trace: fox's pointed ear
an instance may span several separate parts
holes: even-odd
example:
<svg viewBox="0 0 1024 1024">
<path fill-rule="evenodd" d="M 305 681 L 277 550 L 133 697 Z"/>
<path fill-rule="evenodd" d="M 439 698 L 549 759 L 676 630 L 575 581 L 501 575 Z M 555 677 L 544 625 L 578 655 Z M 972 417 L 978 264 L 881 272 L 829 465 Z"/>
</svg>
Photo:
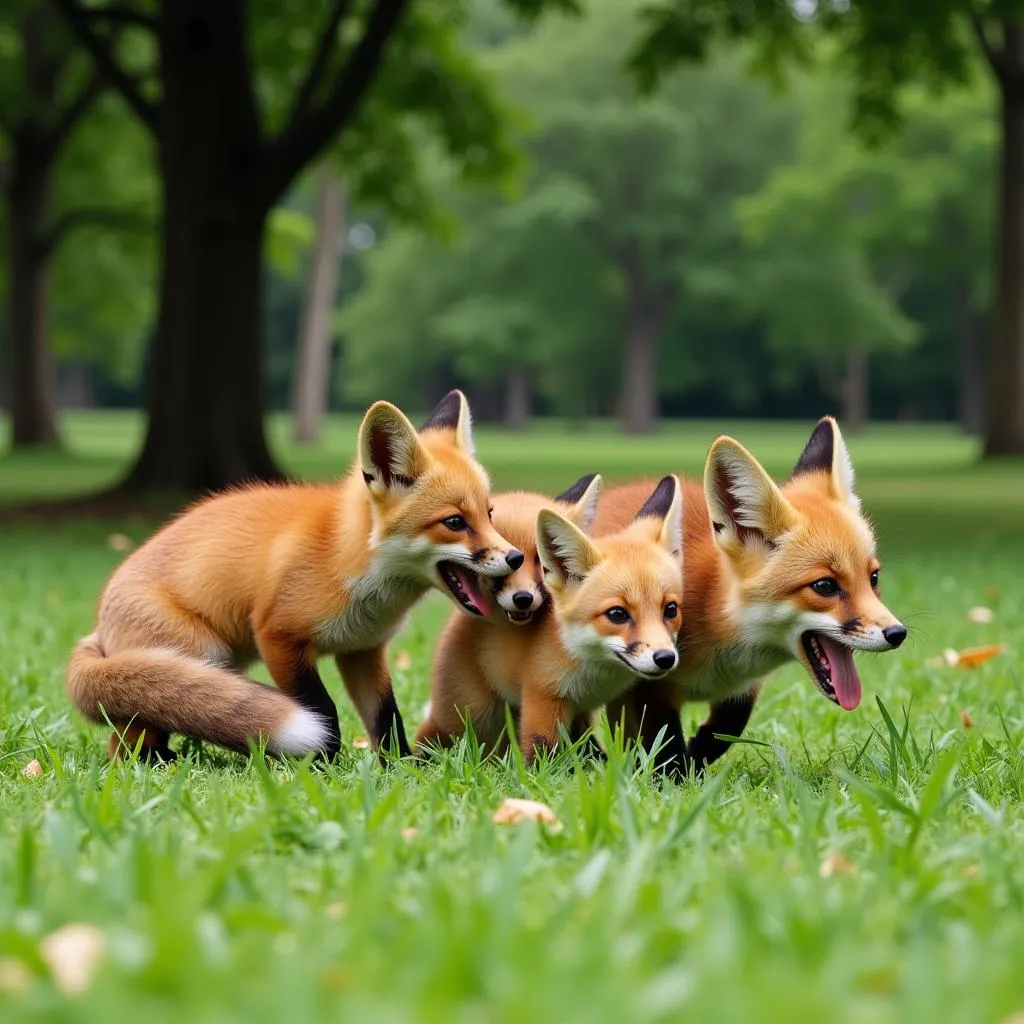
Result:
<svg viewBox="0 0 1024 1024">
<path fill-rule="evenodd" d="M 359 431 L 358 451 L 363 477 L 372 492 L 379 495 L 391 490 L 411 487 L 417 478 L 429 465 L 430 457 L 418 438 L 415 428 L 399 409 L 387 402 L 380 401 L 369 407 Z"/>
<path fill-rule="evenodd" d="M 675 475 L 667 475 L 660 480 L 655 490 L 637 513 L 636 520 L 655 520 L 658 525 L 657 541 L 675 558 L 682 558 L 683 506 L 682 488 L 678 479 Z"/>
<path fill-rule="evenodd" d="M 722 436 L 711 445 L 705 469 L 704 486 L 710 515 L 718 544 L 727 549 L 735 545 L 773 547 L 779 536 L 796 525 L 797 514 L 772 479 L 752 455 L 734 439 Z"/>
<path fill-rule="evenodd" d="M 544 509 L 538 514 L 537 527 L 537 543 L 541 563 L 550 581 L 562 586 L 580 582 L 599 562 L 599 555 L 590 540 L 583 531 L 568 520 L 552 510 Z"/>
<path fill-rule="evenodd" d="M 861 503 L 854 492 L 854 472 L 852 462 L 836 420 L 831 417 L 824 417 L 818 422 L 793 471 L 793 477 L 814 471 L 827 474 L 835 497 L 858 511 Z"/>
<path fill-rule="evenodd" d="M 570 507 L 565 516 L 582 530 L 589 532 L 596 518 L 598 502 L 602 487 L 602 477 L 598 474 L 586 474 L 569 488 L 555 498 L 556 502 Z"/>
<path fill-rule="evenodd" d="M 420 429 L 422 431 L 438 429 L 446 429 L 454 431 L 457 446 L 470 456 L 474 453 L 470 407 L 464 394 L 456 389 L 448 393 L 439 403 L 433 412 Z"/>
</svg>

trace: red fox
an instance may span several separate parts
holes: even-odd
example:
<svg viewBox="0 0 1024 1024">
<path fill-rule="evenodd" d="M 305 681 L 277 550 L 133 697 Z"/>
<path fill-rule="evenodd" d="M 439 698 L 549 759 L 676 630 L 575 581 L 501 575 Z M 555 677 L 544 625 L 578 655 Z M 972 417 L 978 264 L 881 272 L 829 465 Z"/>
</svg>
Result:
<svg viewBox="0 0 1024 1024">
<path fill-rule="evenodd" d="M 551 604 L 532 626 L 513 627 L 479 623 L 479 629 L 463 630 L 454 622 L 443 638 L 437 658 L 430 715 L 417 734 L 417 741 L 446 743 L 463 731 L 459 715 L 468 715 L 477 731 L 492 739 L 499 726 L 503 701 L 521 707 L 519 739 L 527 763 L 542 749 L 556 745 L 560 730 L 579 731 L 586 715 L 624 691 L 638 678 L 661 679 L 679 663 L 674 641 L 680 625 L 682 494 L 676 477 L 664 477 L 624 528 L 600 539 L 591 539 L 578 526 L 543 502 L 520 502 L 500 524 L 514 536 L 535 516 L 536 543 Z M 601 478 L 592 479 L 570 514 L 585 523 Z"/>
<path fill-rule="evenodd" d="M 494 528 L 526 555 L 522 566 L 511 574 L 488 582 L 494 587 L 494 606 L 489 617 L 472 619 L 456 613 L 450 617 L 439 640 L 434 664 L 430 708 L 416 733 L 415 743 L 447 746 L 464 733 L 464 720 L 471 719 L 477 738 L 494 750 L 504 728 L 506 700 L 520 704 L 518 691 L 510 694 L 496 689 L 486 668 L 492 655 L 501 660 L 506 647 L 518 649 L 522 633 L 531 638 L 551 605 L 543 579 L 543 571 L 537 546 L 537 517 L 542 509 L 554 510 L 585 531 L 589 529 L 596 514 L 601 478 L 593 473 L 583 477 L 555 499 L 532 492 L 510 492 L 492 496 Z"/>
<path fill-rule="evenodd" d="M 461 392 L 452 391 L 440 403 L 419 432 L 397 408 L 383 401 L 370 407 L 360 427 L 356 459 L 340 486 L 249 486 L 203 500 L 153 536 L 115 570 L 100 599 L 96 630 L 78 643 L 69 663 L 68 686 L 72 702 L 86 718 L 115 725 L 110 756 L 141 741 L 143 754 L 170 760 L 169 733 L 179 733 L 243 752 L 262 736 L 270 752 L 281 755 L 335 754 L 341 744 L 337 710 L 317 671 L 317 655 L 331 653 L 375 750 L 385 743 L 402 755 L 410 752 L 386 663 L 385 646 L 415 602 L 431 588 L 441 590 L 467 615 L 483 616 L 491 609 L 481 580 L 519 569 L 525 558 L 491 527 L 488 476 L 474 459 L 469 406 Z M 266 664 L 276 689 L 248 679 L 240 671 L 258 657 Z"/>
<path fill-rule="evenodd" d="M 642 682 L 607 708 L 613 726 L 625 717 L 626 733 L 649 749 L 659 730 L 666 729 L 658 763 L 684 776 L 692 760 L 698 773 L 728 750 L 729 742 L 714 735 L 739 736 L 747 724 L 764 678 L 786 661 L 799 660 L 823 695 L 846 710 L 854 710 L 861 701 L 861 682 L 852 655 L 853 650 L 883 651 L 899 647 L 908 631 L 881 602 L 875 539 L 855 494 L 852 463 L 836 421 L 827 417 L 818 422 L 790 478 L 780 488 L 746 449 L 729 437 L 718 437 L 709 450 L 703 485 L 687 480 L 685 497 L 683 626 L 679 638 L 680 668 L 659 683 Z M 594 531 L 597 536 L 620 529 L 639 505 L 649 485 L 640 481 L 607 490 L 600 502 Z M 679 715 L 682 703 L 691 701 L 710 701 L 710 716 L 686 746 Z"/>
</svg>

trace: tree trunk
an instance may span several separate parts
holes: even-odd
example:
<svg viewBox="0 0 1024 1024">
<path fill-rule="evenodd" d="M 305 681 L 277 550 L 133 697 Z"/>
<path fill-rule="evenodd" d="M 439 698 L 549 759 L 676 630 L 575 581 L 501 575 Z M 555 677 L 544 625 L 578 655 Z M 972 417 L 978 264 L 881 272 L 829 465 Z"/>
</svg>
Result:
<svg viewBox="0 0 1024 1024">
<path fill-rule="evenodd" d="M 331 317 L 341 266 L 345 197 L 344 185 L 336 180 L 326 162 L 320 169 L 316 236 L 306 297 L 300 327 L 299 344 L 293 384 L 293 406 L 296 442 L 311 444 L 319 440 L 330 384 L 329 375 L 332 334 Z"/>
<path fill-rule="evenodd" d="M 265 438 L 261 332 L 262 308 L 262 244 L 269 204 L 259 188 L 259 139 L 253 98 L 248 88 L 244 3 L 239 0 L 180 0 L 162 6 L 160 44 L 163 91 L 158 136 L 162 191 L 162 266 L 160 303 L 156 333 L 150 356 L 147 404 L 148 426 L 142 452 L 121 488 L 125 490 L 172 489 L 193 492 L 219 489 L 241 480 L 281 478 Z"/>
<path fill-rule="evenodd" d="M 640 435 L 653 433 L 658 418 L 658 403 L 656 385 L 657 357 L 663 319 L 653 304 L 642 299 L 633 299 L 628 312 L 623 384 L 620 402 L 620 415 L 624 431 L 629 434 Z"/>
<path fill-rule="evenodd" d="M 531 412 L 530 376 L 527 368 L 517 364 L 511 368 L 506 379 L 505 404 L 505 427 L 512 432 L 521 432 L 526 429 Z"/>
<path fill-rule="evenodd" d="M 49 187 L 49 168 L 45 161 L 41 164 L 29 158 L 27 141 L 15 144 L 15 164 L 8 196 L 9 251 L 7 304 L 9 320 L 9 392 L 13 447 L 58 444 L 59 440 L 56 413 L 54 366 L 48 344 L 46 270 L 47 256 L 42 243 L 47 192 Z"/>
<path fill-rule="evenodd" d="M 866 349 L 854 348 L 847 353 L 844 373 L 841 388 L 841 396 L 843 412 L 843 431 L 851 434 L 861 432 L 867 423 L 869 416 L 869 358 Z"/>
<path fill-rule="evenodd" d="M 958 277 L 953 283 L 953 294 L 958 352 L 958 391 L 957 395 L 958 419 L 964 432 L 972 436 L 982 434 L 984 421 L 984 359 L 982 330 L 978 314 L 972 307 L 969 288 L 966 281 Z"/>
<path fill-rule="evenodd" d="M 1000 165 L 996 263 L 996 291 L 993 329 L 990 334 L 985 411 L 984 456 L 1024 453 L 1024 89 L 1012 79 L 1001 82 L 1002 148 Z"/>
</svg>

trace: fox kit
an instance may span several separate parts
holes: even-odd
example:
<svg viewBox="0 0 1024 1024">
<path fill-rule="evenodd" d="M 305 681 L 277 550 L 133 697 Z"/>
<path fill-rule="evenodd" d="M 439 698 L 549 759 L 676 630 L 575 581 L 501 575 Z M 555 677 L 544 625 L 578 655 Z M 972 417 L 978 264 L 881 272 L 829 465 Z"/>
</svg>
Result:
<svg viewBox="0 0 1024 1024">
<path fill-rule="evenodd" d="M 536 517 L 536 542 L 552 607 L 530 628 L 482 627 L 470 643 L 448 635 L 439 655 L 431 714 L 444 714 L 448 728 L 460 712 L 476 715 L 489 690 L 491 700 L 485 703 L 484 731 L 493 731 L 492 707 L 502 700 L 521 707 L 519 739 L 527 762 L 538 750 L 556 745 L 561 727 L 573 731 L 586 714 L 622 693 L 638 678 L 658 680 L 678 664 L 675 640 L 680 624 L 681 493 L 677 478 L 665 477 L 625 528 L 600 539 L 591 539 L 569 519 L 550 508 L 541 508 Z M 435 739 L 443 732 L 430 723 L 418 733 L 421 740 Z M 588 486 L 597 488 L 599 477 Z"/>
<path fill-rule="evenodd" d="M 311 752 L 336 753 L 341 742 L 337 710 L 317 671 L 317 655 L 331 653 L 375 749 L 393 738 L 399 753 L 409 752 L 387 667 L 384 647 L 414 603 L 432 587 L 446 593 L 465 614 L 478 617 L 490 611 L 481 578 L 508 574 L 525 560 L 489 523 L 489 479 L 473 457 L 469 406 L 461 392 L 454 391 L 444 398 L 419 432 L 396 407 L 380 401 L 369 408 L 359 431 L 357 457 L 341 486 L 253 486 L 214 496 L 191 508 L 130 555 L 113 574 L 101 596 L 96 630 L 78 643 L 69 664 L 68 685 L 72 702 L 87 719 L 113 722 L 112 757 L 123 742 L 131 750 L 140 739 L 145 754 L 170 759 L 169 733 L 179 733 L 241 751 L 263 736 L 271 753 L 301 756 Z M 267 666 L 277 689 L 248 680 L 240 671 L 259 656 Z"/>
<path fill-rule="evenodd" d="M 749 452 L 731 438 L 719 437 L 709 451 L 703 485 L 686 481 L 684 548 L 686 565 L 680 650 L 683 656 L 679 669 L 657 684 L 643 682 L 608 708 L 613 725 L 625 714 L 627 734 L 649 747 L 659 730 L 666 729 L 659 762 L 684 775 L 692 759 L 698 772 L 722 755 L 730 744 L 714 734 L 739 736 L 747 724 L 764 678 L 786 661 L 799 660 L 823 695 L 846 710 L 854 710 L 861 701 L 861 683 L 851 651 L 884 651 L 900 646 L 908 632 L 881 601 L 875 539 L 855 494 L 852 463 L 835 420 L 826 417 L 817 424 L 790 478 L 779 488 Z M 638 482 L 609 490 L 600 502 L 595 534 L 612 531 L 628 520 L 641 500 L 646 486 Z M 711 714 L 686 747 L 679 714 L 683 702 L 709 701 Z"/>
<path fill-rule="evenodd" d="M 593 474 L 584 477 L 555 499 L 528 492 L 515 492 L 493 495 L 493 527 L 525 554 L 524 564 L 510 575 L 488 581 L 494 589 L 494 603 L 490 616 L 474 619 L 454 613 L 444 628 L 435 657 L 430 709 L 416 734 L 416 743 L 446 746 L 463 734 L 467 717 L 472 722 L 476 736 L 493 749 L 504 729 L 506 700 L 519 704 L 518 691 L 505 692 L 494 686 L 488 669 L 491 659 L 501 661 L 506 654 L 517 651 L 523 640 L 533 636 L 551 607 L 536 542 L 538 514 L 545 509 L 559 512 L 569 521 L 585 531 L 590 527 L 596 514 L 601 478 Z"/>
</svg>

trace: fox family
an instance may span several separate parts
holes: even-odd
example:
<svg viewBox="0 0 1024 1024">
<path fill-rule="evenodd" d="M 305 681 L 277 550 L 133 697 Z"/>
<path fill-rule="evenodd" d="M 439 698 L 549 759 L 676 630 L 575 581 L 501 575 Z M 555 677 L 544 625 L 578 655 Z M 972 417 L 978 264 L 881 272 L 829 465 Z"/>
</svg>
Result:
<svg viewBox="0 0 1024 1024">
<path fill-rule="evenodd" d="M 386 650 L 413 605 L 431 589 L 445 594 L 456 608 L 437 645 L 429 710 L 416 733 L 417 750 L 454 743 L 468 725 L 490 746 L 502 743 L 506 705 L 518 711 L 518 738 L 526 758 L 588 732 L 592 714 L 603 706 L 633 741 L 654 752 L 657 766 L 679 776 L 706 768 L 744 730 L 765 677 L 786 661 L 799 660 L 825 696 L 849 711 L 859 706 L 861 685 L 851 652 L 897 648 L 908 632 L 881 602 L 875 541 L 853 489 L 853 469 L 838 427 L 830 417 L 819 421 L 789 480 L 778 486 L 739 442 L 720 436 L 709 450 L 703 483 L 671 475 L 604 488 L 598 474 L 585 476 L 556 498 L 525 492 L 492 494 L 488 475 L 474 456 L 470 409 L 462 392 L 452 391 L 418 430 L 393 404 L 375 402 L 360 425 L 356 457 L 339 486 L 250 486 L 204 499 L 163 528 L 115 569 L 101 596 L 95 630 L 78 643 L 68 666 L 71 701 L 88 720 L 111 724 L 110 756 L 137 750 L 147 758 L 171 760 L 170 736 L 176 733 L 243 752 L 261 741 L 272 754 L 334 756 L 341 746 L 338 712 L 316 668 L 320 657 L 331 654 L 374 748 L 400 755 L 411 753 L 389 675 Z M 679 716 L 684 702 L 709 702 L 709 717 L 688 743 Z M 267 665 L 274 688 L 247 679 L 243 670 L 258 658 Z"/>
</svg>

